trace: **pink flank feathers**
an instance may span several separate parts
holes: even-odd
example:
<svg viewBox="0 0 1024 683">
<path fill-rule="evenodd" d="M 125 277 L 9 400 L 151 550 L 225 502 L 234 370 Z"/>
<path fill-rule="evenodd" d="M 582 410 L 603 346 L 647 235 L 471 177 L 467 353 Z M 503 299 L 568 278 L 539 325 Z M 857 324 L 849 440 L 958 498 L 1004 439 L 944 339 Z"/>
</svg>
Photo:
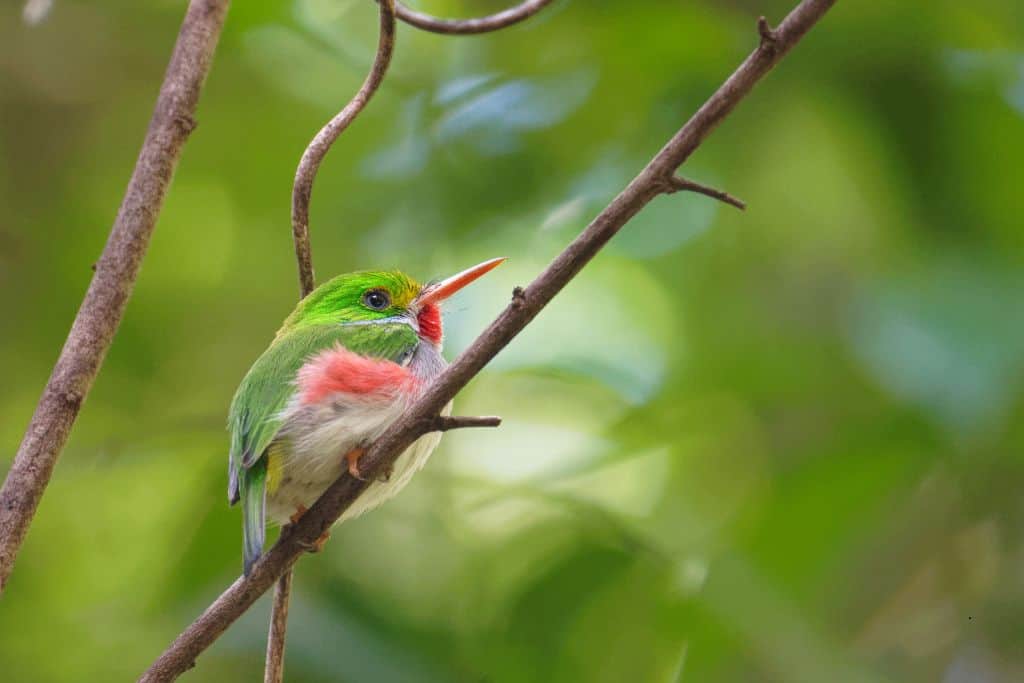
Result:
<svg viewBox="0 0 1024 683">
<path fill-rule="evenodd" d="M 365 357 L 342 347 L 337 347 L 320 353 L 302 367 L 298 373 L 298 383 L 302 403 L 307 404 L 317 403 L 335 393 L 354 395 L 370 398 L 384 398 L 415 390 L 418 380 L 407 368 L 390 361 Z"/>
</svg>

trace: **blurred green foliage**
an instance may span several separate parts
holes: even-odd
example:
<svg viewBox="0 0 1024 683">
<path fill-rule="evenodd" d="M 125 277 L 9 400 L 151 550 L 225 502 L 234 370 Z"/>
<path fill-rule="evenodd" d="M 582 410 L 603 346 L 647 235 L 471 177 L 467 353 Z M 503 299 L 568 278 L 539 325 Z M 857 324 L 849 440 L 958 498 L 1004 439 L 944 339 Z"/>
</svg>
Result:
<svg viewBox="0 0 1024 683">
<path fill-rule="evenodd" d="M 684 173 L 722 186 L 750 202 L 745 214 L 694 195 L 658 198 L 458 399 L 459 412 L 504 415 L 501 430 L 450 433 L 425 472 L 393 504 L 337 529 L 324 554 L 299 564 L 286 663 L 289 681 L 1014 681 L 1024 679 L 1024 245 L 1021 164 L 1024 159 L 1024 5 L 1017 0 L 916 0 L 898 3 L 841 3 L 700 149 Z M 198 117 L 123 325 L 40 508 L 0 611 L 0 665 L 6 682 L 131 680 L 239 572 L 239 514 L 225 504 L 225 413 L 233 389 L 297 298 L 288 216 L 291 179 L 304 144 L 362 80 L 376 41 L 373 2 L 359 0 L 235 2 Z M 615 194 L 754 46 L 756 15 L 780 18 L 792 1 L 626 3 L 560 0 L 528 23 L 482 38 L 446 38 L 401 27 L 393 69 L 380 95 L 328 156 L 313 193 L 313 245 L 319 275 L 394 265 L 427 279 L 498 254 L 511 260 L 453 304 L 448 313 L 448 354 L 454 354 Z M 0 6 L 0 373 L 0 470 L 14 452 L 100 252 L 131 169 L 183 10 L 182 1 L 58 0 L 39 25 L 24 24 L 17 2 Z M 259 680 L 268 605 L 265 599 L 198 661 L 189 681 Z M 496 10 L 499 0 L 429 1 L 418 6 L 450 17 Z"/>
</svg>

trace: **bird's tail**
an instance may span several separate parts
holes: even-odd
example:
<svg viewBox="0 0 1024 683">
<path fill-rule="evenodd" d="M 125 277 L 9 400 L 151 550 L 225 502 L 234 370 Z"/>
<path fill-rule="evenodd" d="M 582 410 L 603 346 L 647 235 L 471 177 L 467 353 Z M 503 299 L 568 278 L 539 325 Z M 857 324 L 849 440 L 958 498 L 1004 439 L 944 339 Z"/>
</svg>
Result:
<svg viewBox="0 0 1024 683">
<path fill-rule="evenodd" d="M 266 458 L 262 458 L 249 468 L 241 471 L 241 495 L 243 519 L 243 538 L 244 572 L 247 576 L 261 555 L 265 541 L 267 465 Z"/>
</svg>

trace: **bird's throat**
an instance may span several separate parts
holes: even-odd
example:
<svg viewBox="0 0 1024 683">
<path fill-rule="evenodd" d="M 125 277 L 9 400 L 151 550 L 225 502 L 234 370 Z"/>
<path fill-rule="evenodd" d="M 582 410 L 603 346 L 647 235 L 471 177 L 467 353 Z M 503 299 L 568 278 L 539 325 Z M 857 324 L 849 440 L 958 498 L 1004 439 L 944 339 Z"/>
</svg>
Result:
<svg viewBox="0 0 1024 683">
<path fill-rule="evenodd" d="M 436 345 L 440 345 L 443 335 L 442 319 L 438 305 L 431 303 L 423 305 L 417 316 L 417 321 L 420 337 Z"/>
</svg>

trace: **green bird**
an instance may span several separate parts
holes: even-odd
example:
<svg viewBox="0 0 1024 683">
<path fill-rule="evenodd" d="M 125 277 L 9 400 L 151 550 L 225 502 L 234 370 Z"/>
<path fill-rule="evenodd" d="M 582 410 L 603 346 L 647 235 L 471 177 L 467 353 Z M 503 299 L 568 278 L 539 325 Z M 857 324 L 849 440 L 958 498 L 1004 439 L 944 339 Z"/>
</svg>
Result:
<svg viewBox="0 0 1024 683">
<path fill-rule="evenodd" d="M 247 575 L 264 550 L 267 519 L 279 525 L 297 520 L 344 471 L 361 478 L 358 463 L 364 447 L 379 437 L 447 366 L 442 354 L 442 322 L 439 303 L 505 261 L 496 257 L 441 281 L 422 285 L 399 271 L 366 271 L 337 276 L 307 295 L 286 319 L 268 349 L 257 360 L 240 383 L 229 411 L 230 444 L 228 498 L 231 505 L 242 501 L 244 570 Z M 440 439 L 440 433 L 430 433 L 419 438 L 397 459 L 392 472 L 382 481 L 374 482 L 343 514 L 339 521 L 354 518 L 397 494 L 424 464 Z"/>
</svg>

